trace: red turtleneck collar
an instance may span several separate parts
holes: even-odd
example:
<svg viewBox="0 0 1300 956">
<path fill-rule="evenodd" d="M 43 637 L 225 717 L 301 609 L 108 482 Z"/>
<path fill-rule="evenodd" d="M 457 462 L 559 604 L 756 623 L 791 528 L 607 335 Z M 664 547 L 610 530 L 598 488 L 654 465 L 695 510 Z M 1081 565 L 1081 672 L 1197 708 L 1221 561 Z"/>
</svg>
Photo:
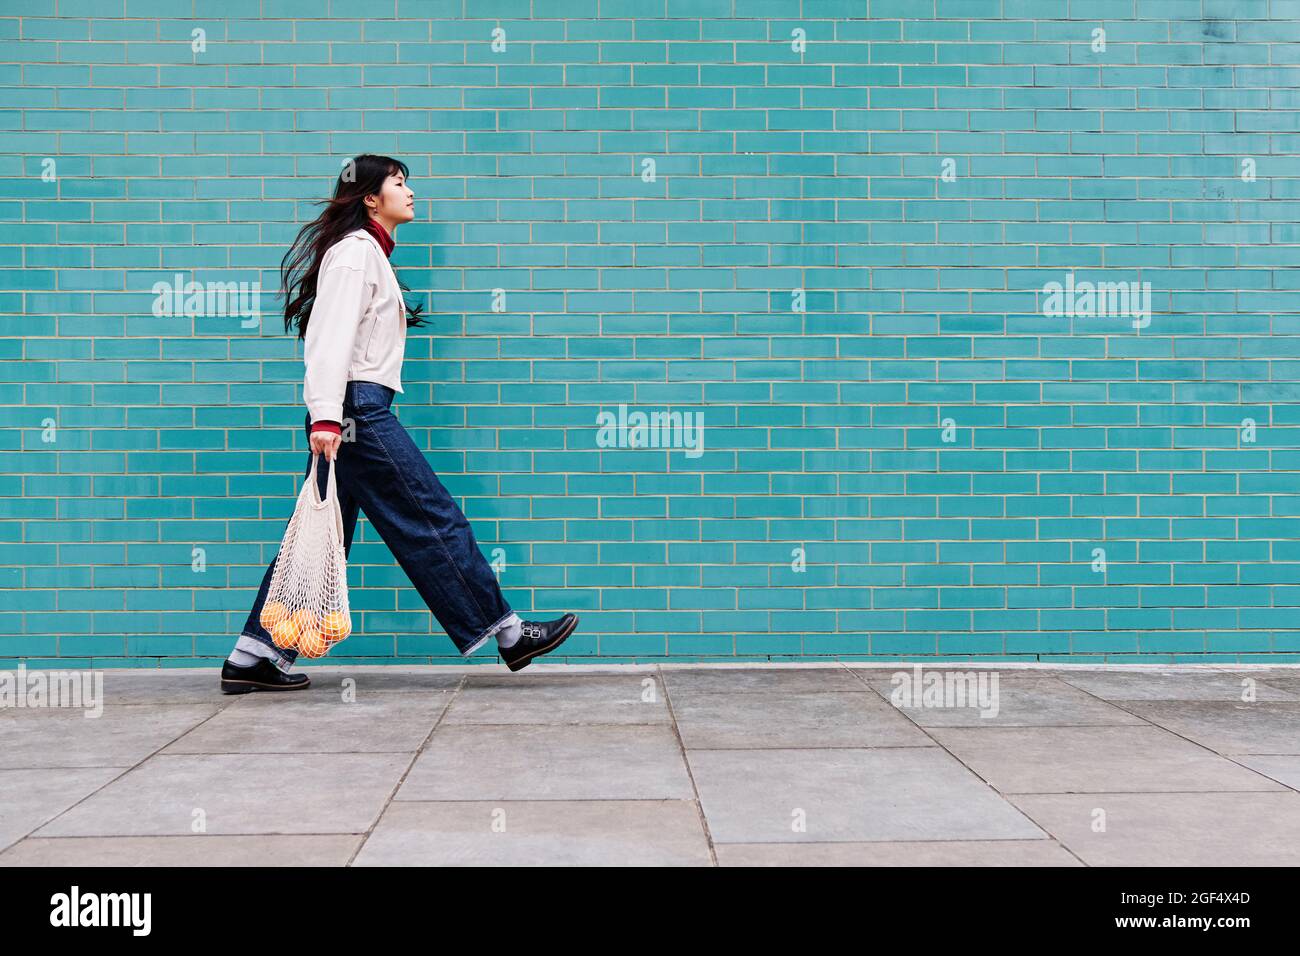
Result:
<svg viewBox="0 0 1300 956">
<path fill-rule="evenodd" d="M 364 228 L 378 241 L 386 256 L 391 258 L 391 252 L 395 246 L 395 242 L 384 227 L 374 218 L 372 217 L 367 219 Z"/>
</svg>

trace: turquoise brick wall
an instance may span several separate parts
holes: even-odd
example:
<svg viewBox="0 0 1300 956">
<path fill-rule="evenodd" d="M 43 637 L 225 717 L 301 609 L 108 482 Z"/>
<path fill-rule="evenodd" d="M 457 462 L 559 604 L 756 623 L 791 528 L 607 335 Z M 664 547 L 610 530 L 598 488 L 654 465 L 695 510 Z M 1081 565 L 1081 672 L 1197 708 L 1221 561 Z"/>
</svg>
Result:
<svg viewBox="0 0 1300 956">
<path fill-rule="evenodd" d="M 188 666 L 226 655 L 290 513 L 304 463 L 301 352 L 266 299 L 261 324 L 224 315 L 154 316 L 155 282 L 275 282 L 279 259 L 348 156 L 370 150 L 406 160 L 418 201 L 417 221 L 400 229 L 394 263 L 433 318 L 409 339 L 399 415 L 470 517 L 514 607 L 544 617 L 572 608 L 584 618 L 568 660 L 875 658 L 1170 662 L 1300 661 L 1300 270 L 1300 0 L 737 0 L 558 2 L 387 0 L 357 5 L 305 0 L 1 0 L 0 5 L 0 217 L 0 416 L 0 663 L 36 666 Z M 369 662 L 460 661 L 373 528 L 361 520 L 350 571 L 359 632 L 334 653 Z M 704 415 L 704 452 L 600 445 L 596 415 L 618 407 Z M 1110 283 L 1106 296 L 1054 314 L 1053 283 Z"/>
</svg>

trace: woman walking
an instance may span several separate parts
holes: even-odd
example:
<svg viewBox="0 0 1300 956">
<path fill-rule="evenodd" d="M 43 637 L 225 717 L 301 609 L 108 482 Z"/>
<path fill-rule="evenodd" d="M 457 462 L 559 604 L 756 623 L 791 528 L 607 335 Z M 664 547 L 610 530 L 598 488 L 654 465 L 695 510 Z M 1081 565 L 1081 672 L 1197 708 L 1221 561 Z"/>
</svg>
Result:
<svg viewBox="0 0 1300 956">
<path fill-rule="evenodd" d="M 282 264 L 286 332 L 295 324 L 304 341 L 306 428 L 310 450 L 305 478 L 315 460 L 320 465 L 316 477 L 322 496 L 326 494 L 329 463 L 333 461 L 344 529 L 344 550 L 349 553 L 359 509 L 368 517 L 462 656 L 467 657 L 495 634 L 499 654 L 513 672 L 560 645 L 574 630 L 579 620 L 572 612 L 547 622 L 523 621 L 508 605 L 464 515 L 390 408 L 395 394 L 402 392 L 400 377 L 407 326 L 420 326 L 420 307 L 408 308 L 389 259 L 397 226 L 415 218 L 405 163 L 365 153 L 346 165 L 322 214 L 301 231 Z M 220 685 L 225 693 L 307 688 L 308 675 L 289 673 L 298 649 L 277 647 L 260 620 L 275 564 L 272 560 L 234 650 L 223 666 Z M 343 441 L 343 423 L 352 425 L 350 439 Z"/>
</svg>

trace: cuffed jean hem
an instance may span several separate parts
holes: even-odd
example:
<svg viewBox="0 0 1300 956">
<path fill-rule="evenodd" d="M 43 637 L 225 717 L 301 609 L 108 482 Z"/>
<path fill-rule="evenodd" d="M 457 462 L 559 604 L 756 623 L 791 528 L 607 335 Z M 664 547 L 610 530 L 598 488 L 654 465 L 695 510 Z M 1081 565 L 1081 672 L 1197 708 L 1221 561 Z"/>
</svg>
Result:
<svg viewBox="0 0 1300 956">
<path fill-rule="evenodd" d="M 460 652 L 463 657 L 468 657 L 474 653 L 479 647 L 504 626 L 508 623 L 511 623 L 511 619 L 517 616 L 513 609 L 492 625 L 468 646 Z"/>
<path fill-rule="evenodd" d="M 252 654 L 270 659 L 280 670 L 287 673 L 292 666 L 294 662 L 279 652 L 275 646 L 252 635 L 242 633 L 235 644 L 235 649 L 242 650 Z"/>
</svg>

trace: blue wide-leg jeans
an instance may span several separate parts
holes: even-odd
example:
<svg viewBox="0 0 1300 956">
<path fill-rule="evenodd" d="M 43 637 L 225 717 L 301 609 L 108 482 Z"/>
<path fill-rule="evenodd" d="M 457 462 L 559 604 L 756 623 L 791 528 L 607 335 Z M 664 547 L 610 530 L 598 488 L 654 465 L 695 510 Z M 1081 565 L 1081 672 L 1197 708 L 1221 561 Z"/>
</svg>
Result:
<svg viewBox="0 0 1300 956">
<path fill-rule="evenodd" d="M 481 552 L 468 521 L 392 411 L 393 389 L 367 380 L 347 382 L 342 415 L 354 423 L 354 439 L 340 443 L 335 462 L 337 491 L 343 519 L 345 553 L 349 553 L 359 509 L 367 516 L 461 655 L 469 656 L 514 616 L 502 593 L 497 578 Z M 296 648 L 277 648 L 259 621 L 274 567 L 272 560 L 235 647 L 270 659 L 286 671 L 298 656 Z M 328 461 L 320 454 L 317 479 L 322 498 L 327 493 Z M 312 455 L 309 448 L 304 479 L 310 471 Z M 310 436 L 311 419 L 308 413 L 304 426 Z"/>
</svg>

